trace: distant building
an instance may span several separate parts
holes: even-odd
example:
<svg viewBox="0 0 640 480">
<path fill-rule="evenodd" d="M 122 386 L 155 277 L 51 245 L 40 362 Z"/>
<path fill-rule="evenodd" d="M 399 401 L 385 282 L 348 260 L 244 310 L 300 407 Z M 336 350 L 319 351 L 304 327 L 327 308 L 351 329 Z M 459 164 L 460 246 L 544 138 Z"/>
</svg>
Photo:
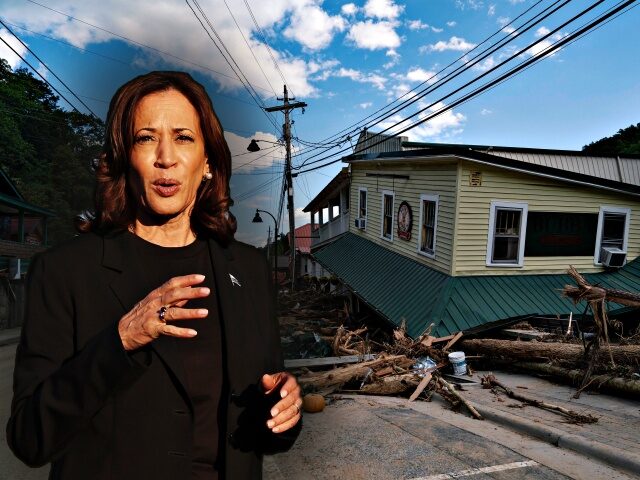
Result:
<svg viewBox="0 0 640 480">
<path fill-rule="evenodd" d="M 318 239 L 318 231 L 312 231 L 312 225 L 309 223 L 295 229 L 296 257 L 296 278 L 307 276 L 319 278 L 331 275 L 311 256 L 311 250 L 312 242 Z M 289 239 L 288 233 L 286 238 Z"/>
<path fill-rule="evenodd" d="M 565 271 L 572 264 L 592 282 L 640 292 L 640 156 L 597 157 L 574 151 L 471 145 L 453 145 L 410 142 L 404 137 L 382 137 L 363 131 L 355 151 L 365 150 L 342 160 L 348 164 L 304 210 L 319 214 L 320 241 L 312 246 L 314 257 L 341 279 L 354 295 L 396 326 L 405 321 L 410 335 L 418 336 L 433 322 L 435 335 L 482 329 L 492 322 L 536 315 L 565 315 L 585 309 L 561 297 L 558 290 L 571 281 Z M 610 312 L 621 311 L 621 306 L 611 304 Z M 334 213 L 335 205 L 341 205 L 339 216 Z M 328 222 L 322 212 L 330 212 Z"/>
</svg>

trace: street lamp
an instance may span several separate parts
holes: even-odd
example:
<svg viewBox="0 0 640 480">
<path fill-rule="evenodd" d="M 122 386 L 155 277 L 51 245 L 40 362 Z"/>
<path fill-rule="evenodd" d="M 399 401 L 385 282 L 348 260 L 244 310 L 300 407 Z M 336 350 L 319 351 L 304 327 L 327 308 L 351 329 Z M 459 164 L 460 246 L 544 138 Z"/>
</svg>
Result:
<svg viewBox="0 0 640 480">
<path fill-rule="evenodd" d="M 260 145 L 259 147 L 258 142 L 263 142 L 270 143 L 276 145 L 282 146 L 283 145 L 279 142 L 273 142 L 268 140 L 260 139 L 252 139 L 248 147 L 247 146 L 247 151 L 252 152 L 257 152 L 261 150 Z"/>
<path fill-rule="evenodd" d="M 278 226 L 277 222 L 275 218 L 272 214 L 267 211 L 259 209 L 256 209 L 255 215 L 251 223 L 263 223 L 262 219 L 259 212 L 267 213 L 273 219 L 275 226 L 274 256 L 273 254 L 274 260 L 273 275 L 275 284 L 276 300 L 276 309 L 277 307 L 277 294 L 279 287 L 277 276 L 277 253 L 278 231 Z M 251 141 L 255 143 L 255 140 Z"/>
</svg>

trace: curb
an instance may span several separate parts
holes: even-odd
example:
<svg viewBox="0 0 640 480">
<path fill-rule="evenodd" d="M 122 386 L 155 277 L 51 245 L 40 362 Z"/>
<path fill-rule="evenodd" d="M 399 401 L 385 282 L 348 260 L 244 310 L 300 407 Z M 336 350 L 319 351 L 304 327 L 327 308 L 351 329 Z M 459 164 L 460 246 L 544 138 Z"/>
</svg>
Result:
<svg viewBox="0 0 640 480">
<path fill-rule="evenodd" d="M 474 404 L 485 418 L 513 430 L 533 436 L 558 447 L 570 449 L 580 454 L 597 459 L 615 467 L 623 469 L 636 475 L 640 470 L 640 457 L 599 442 L 595 441 L 542 424 L 519 417 L 482 404 Z"/>
</svg>

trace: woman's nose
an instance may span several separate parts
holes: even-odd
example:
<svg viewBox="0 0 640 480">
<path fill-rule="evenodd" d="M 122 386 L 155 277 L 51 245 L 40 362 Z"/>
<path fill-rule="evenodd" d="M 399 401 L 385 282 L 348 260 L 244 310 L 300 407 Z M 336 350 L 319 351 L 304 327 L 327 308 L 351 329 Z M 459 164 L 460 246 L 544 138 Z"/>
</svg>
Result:
<svg viewBox="0 0 640 480">
<path fill-rule="evenodd" d="M 157 147 L 156 154 L 156 166 L 163 168 L 168 168 L 176 163 L 176 154 L 173 142 L 169 139 L 163 137 L 159 142 Z"/>
</svg>

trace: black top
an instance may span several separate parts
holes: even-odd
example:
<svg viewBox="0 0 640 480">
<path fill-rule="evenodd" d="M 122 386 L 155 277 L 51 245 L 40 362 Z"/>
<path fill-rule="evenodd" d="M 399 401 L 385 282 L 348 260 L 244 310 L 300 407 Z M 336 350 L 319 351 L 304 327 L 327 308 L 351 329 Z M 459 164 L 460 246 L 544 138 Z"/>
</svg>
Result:
<svg viewBox="0 0 640 480">
<path fill-rule="evenodd" d="M 216 463 L 218 458 L 218 420 L 223 370 L 222 366 L 220 318 L 214 288 L 214 274 L 207 242 L 203 240 L 197 240 L 185 247 L 164 247 L 151 243 L 132 235 L 140 263 L 144 266 L 149 288 L 157 288 L 172 277 L 193 274 L 204 274 L 206 279 L 199 286 L 209 287 L 211 291 L 208 297 L 191 300 L 182 308 L 206 308 L 209 312 L 208 318 L 176 321 L 172 324 L 182 328 L 192 328 L 198 332 L 197 336 L 190 338 L 176 338 L 175 342 L 181 355 L 187 377 L 186 388 L 194 407 L 194 433 L 192 453 L 192 480 L 209 480 L 218 478 Z"/>
</svg>

